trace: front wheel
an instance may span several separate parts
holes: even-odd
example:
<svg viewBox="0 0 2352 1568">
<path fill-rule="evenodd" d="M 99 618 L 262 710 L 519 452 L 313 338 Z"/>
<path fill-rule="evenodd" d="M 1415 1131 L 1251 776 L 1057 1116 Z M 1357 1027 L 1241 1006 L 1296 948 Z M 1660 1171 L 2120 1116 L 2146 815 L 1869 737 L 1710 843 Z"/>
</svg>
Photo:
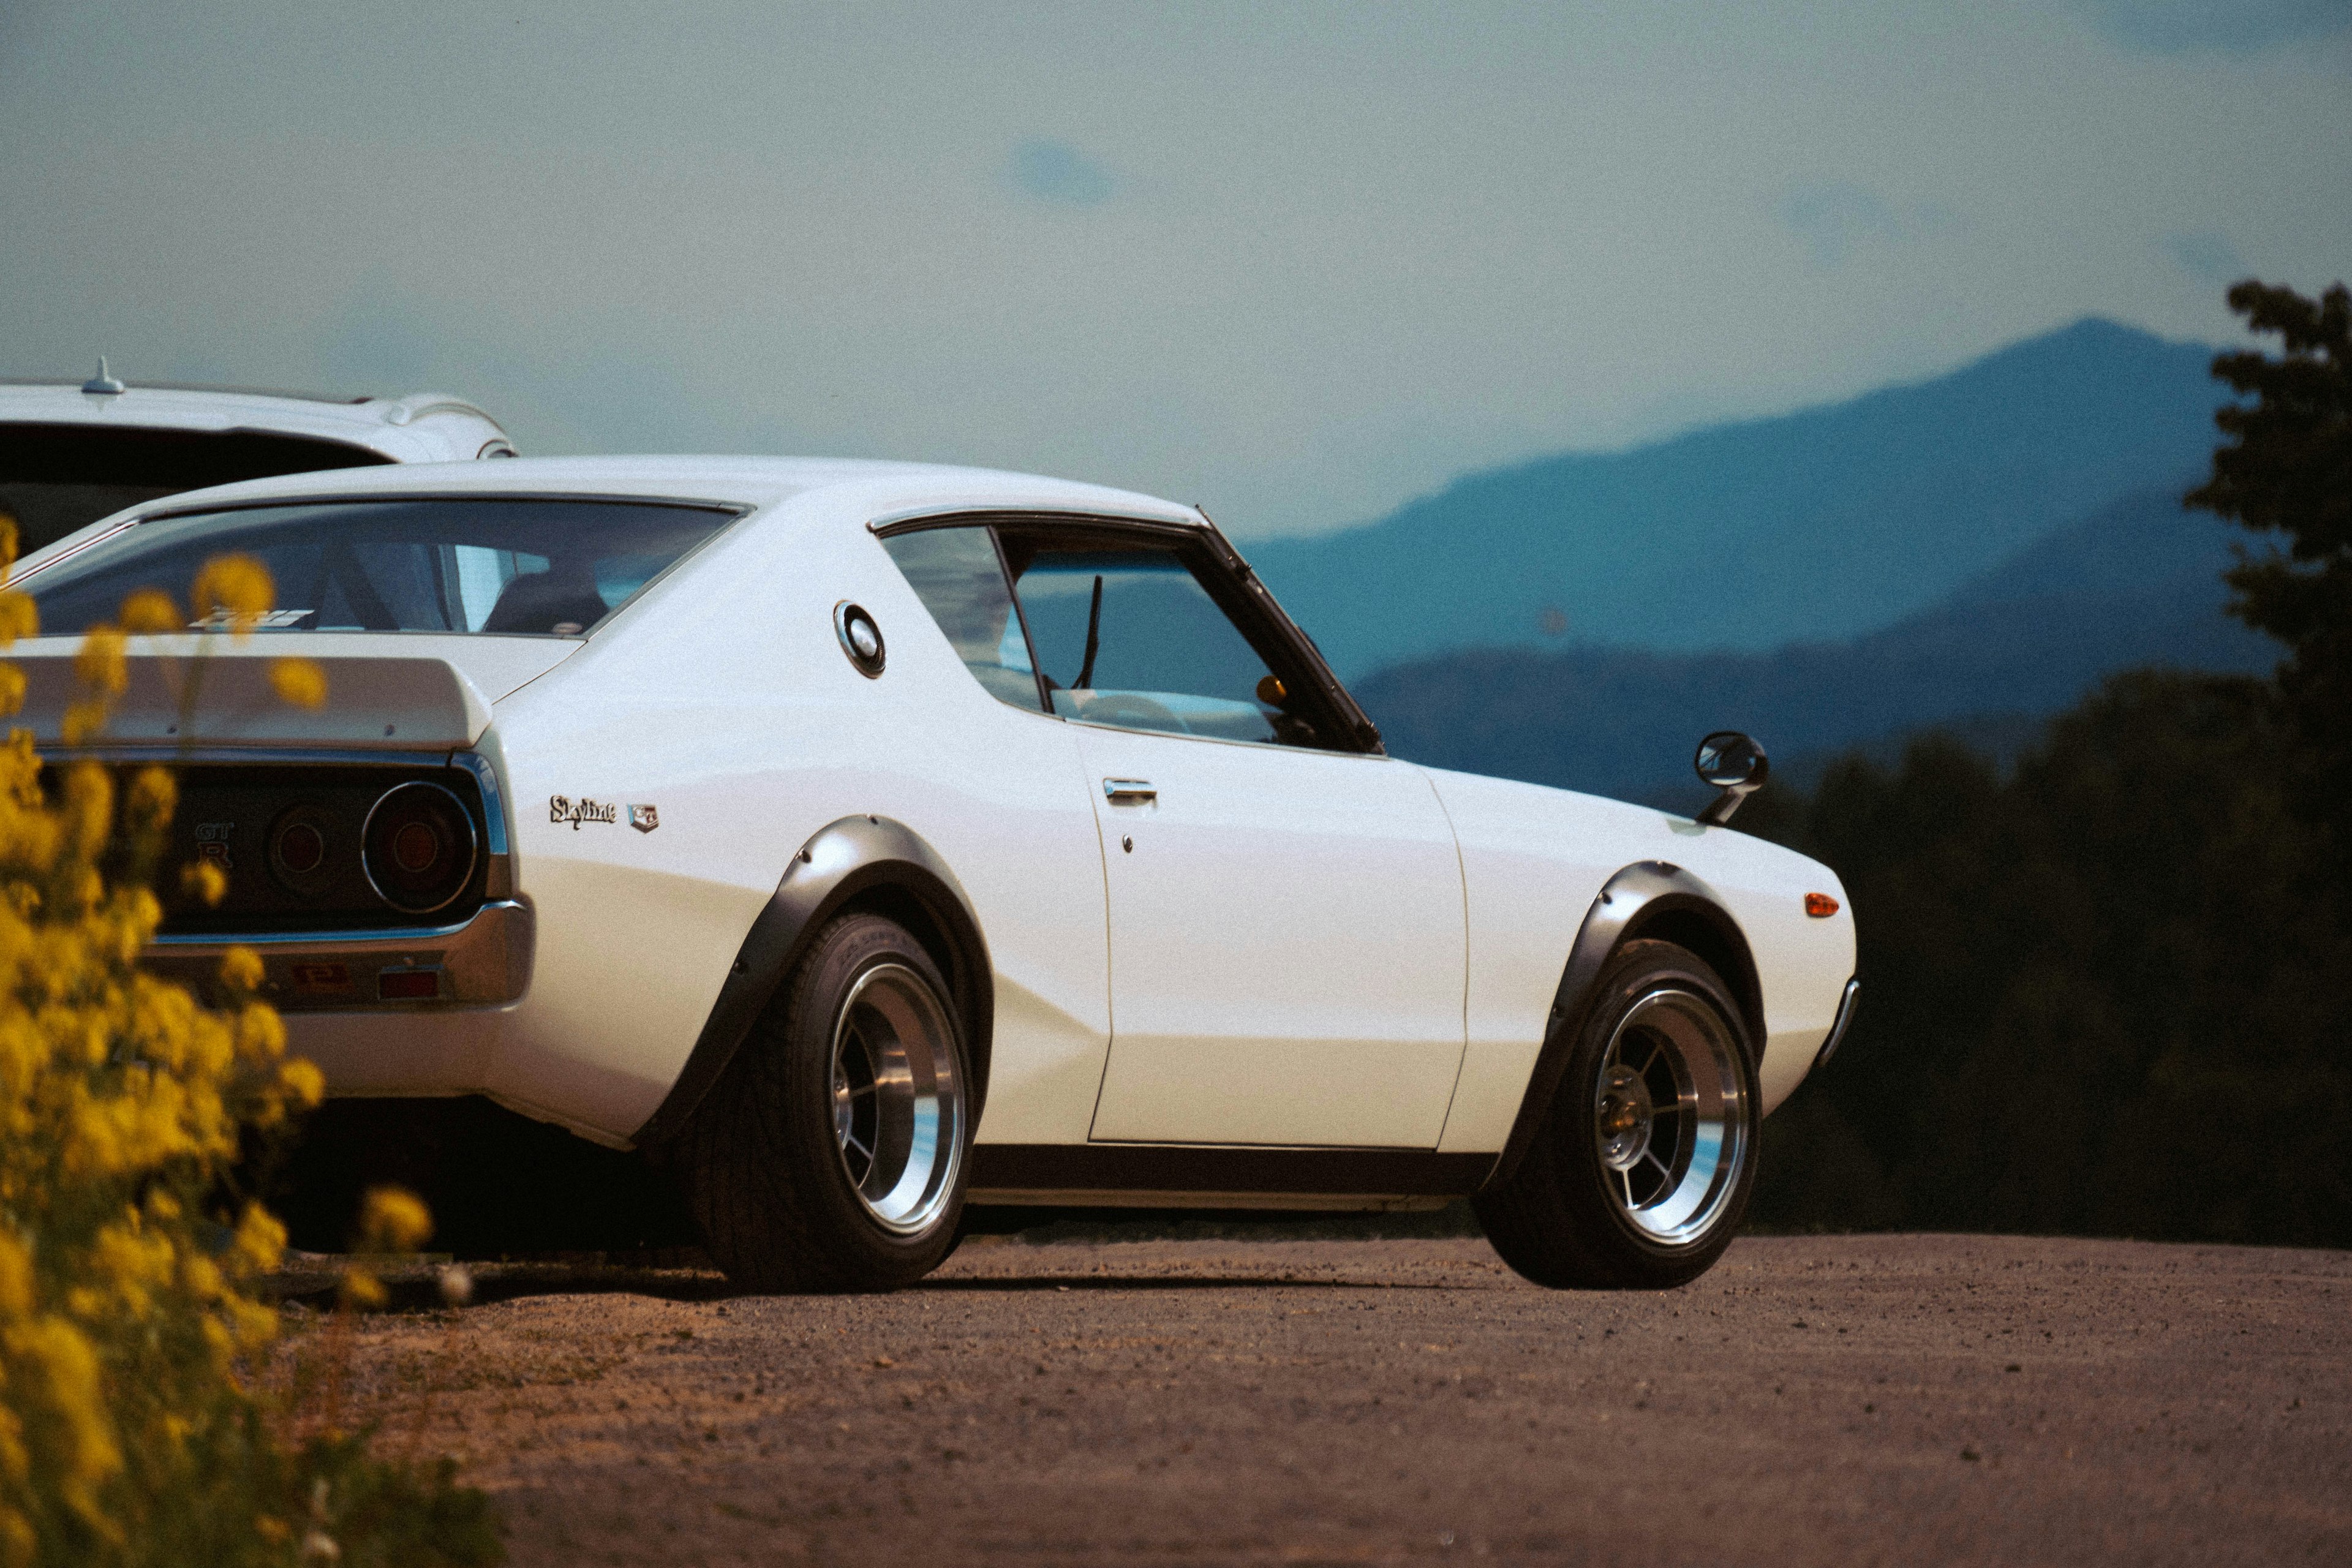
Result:
<svg viewBox="0 0 2352 1568">
<path fill-rule="evenodd" d="M 820 931 L 801 966 L 763 1015 L 682 1135 L 678 1169 L 706 1247 L 732 1281 L 752 1290 L 787 1292 L 887 1290 L 915 1282 L 951 1250 L 961 1211 L 969 1125 L 969 1076 L 961 1030 L 938 965 L 905 929 L 880 916 L 853 912 Z"/>
<path fill-rule="evenodd" d="M 1717 1261 L 1737 1231 L 1752 1186 L 1760 1113 L 1752 1050 L 1738 1009 L 1712 968 L 1672 942 L 1636 941 L 1623 944 L 1602 973 L 1588 1016 L 1536 1138 L 1508 1179 L 1474 1198 L 1474 1205 L 1499 1255 L 1523 1276 L 1547 1286 L 1587 1289 L 1663 1289 L 1687 1283 Z"/>
</svg>

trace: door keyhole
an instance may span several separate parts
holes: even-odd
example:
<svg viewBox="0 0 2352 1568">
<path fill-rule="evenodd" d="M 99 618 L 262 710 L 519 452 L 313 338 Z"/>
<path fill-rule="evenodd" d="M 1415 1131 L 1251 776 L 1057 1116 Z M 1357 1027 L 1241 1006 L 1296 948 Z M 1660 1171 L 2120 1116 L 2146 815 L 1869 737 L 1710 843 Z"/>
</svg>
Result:
<svg viewBox="0 0 2352 1568">
<path fill-rule="evenodd" d="M 1123 851 L 1131 853 L 1133 849 L 1133 840 L 1131 836 L 1122 836 L 1121 843 Z"/>
</svg>

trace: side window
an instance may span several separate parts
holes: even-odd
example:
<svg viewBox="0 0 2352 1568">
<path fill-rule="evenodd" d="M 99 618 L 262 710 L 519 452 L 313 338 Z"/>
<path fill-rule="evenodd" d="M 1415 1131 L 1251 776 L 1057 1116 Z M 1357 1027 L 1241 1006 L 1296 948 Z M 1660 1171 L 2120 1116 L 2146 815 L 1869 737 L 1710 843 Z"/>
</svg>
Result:
<svg viewBox="0 0 2352 1568">
<path fill-rule="evenodd" d="M 1063 541 L 1006 530 L 1001 538 L 1052 710 L 1066 717 L 1119 727 L 1236 741 L 1310 745 L 1317 743 L 1312 725 L 1291 712 L 1291 696 L 1265 661 L 1204 588 L 1176 548 L 1148 542 Z"/>
<path fill-rule="evenodd" d="M 881 542 L 965 664 L 985 690 L 1004 701 L 1034 711 L 1040 708 L 1039 689 L 1030 661 L 1027 646 L 990 531 L 985 526 L 960 526 L 922 530 L 886 537 Z"/>
</svg>

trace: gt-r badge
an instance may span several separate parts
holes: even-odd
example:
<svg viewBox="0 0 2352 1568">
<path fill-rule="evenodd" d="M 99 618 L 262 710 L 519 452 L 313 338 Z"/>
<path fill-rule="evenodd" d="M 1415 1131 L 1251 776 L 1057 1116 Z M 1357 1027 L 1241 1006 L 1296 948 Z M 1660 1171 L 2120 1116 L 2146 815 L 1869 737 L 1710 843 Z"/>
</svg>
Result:
<svg viewBox="0 0 2352 1568">
<path fill-rule="evenodd" d="M 569 823 L 575 832 L 583 823 L 614 824 L 618 820 L 618 807 L 583 797 L 576 800 L 558 795 L 550 796 L 551 823 Z"/>
<path fill-rule="evenodd" d="M 230 841 L 235 823 L 198 823 L 194 830 L 198 860 L 213 863 L 224 871 L 234 869 L 235 864 L 230 852 Z"/>
<path fill-rule="evenodd" d="M 649 804 L 644 805 L 632 805 L 627 807 L 627 819 L 629 826 L 644 833 L 650 833 L 659 826 L 659 822 L 656 805 Z"/>
</svg>

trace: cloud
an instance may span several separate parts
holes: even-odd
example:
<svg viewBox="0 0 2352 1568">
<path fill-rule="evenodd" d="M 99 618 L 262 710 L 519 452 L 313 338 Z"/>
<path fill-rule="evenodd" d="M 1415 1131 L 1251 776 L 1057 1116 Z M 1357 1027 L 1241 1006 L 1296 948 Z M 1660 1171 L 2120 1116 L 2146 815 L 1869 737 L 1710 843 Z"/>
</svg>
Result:
<svg viewBox="0 0 2352 1568">
<path fill-rule="evenodd" d="M 1113 195 L 1117 184 L 1108 170 L 1066 143 L 1032 139 L 1013 148 L 1005 173 L 1015 188 L 1036 198 L 1060 205 L 1091 207 L 1102 205 Z"/>
<path fill-rule="evenodd" d="M 2074 0 L 2074 6 L 2097 34 L 2127 51 L 2168 55 L 2207 51 L 2232 54 L 2252 53 L 2281 45 L 2311 40 L 2352 29 L 2352 0 Z"/>
<path fill-rule="evenodd" d="M 1797 186 L 1781 203 L 1779 213 L 1782 222 L 1804 240 L 1815 267 L 1832 269 L 1842 265 L 1857 245 L 1874 238 L 1893 239 L 1905 237 L 1906 226 L 1882 199 L 1864 187 L 1839 181 Z"/>
<path fill-rule="evenodd" d="M 2249 269 L 2241 256 L 2224 236 L 2211 229 L 2168 234 L 2162 242 L 2162 248 L 2174 263 L 2202 283 L 2218 284 L 2233 281 L 2247 275 Z"/>
</svg>

